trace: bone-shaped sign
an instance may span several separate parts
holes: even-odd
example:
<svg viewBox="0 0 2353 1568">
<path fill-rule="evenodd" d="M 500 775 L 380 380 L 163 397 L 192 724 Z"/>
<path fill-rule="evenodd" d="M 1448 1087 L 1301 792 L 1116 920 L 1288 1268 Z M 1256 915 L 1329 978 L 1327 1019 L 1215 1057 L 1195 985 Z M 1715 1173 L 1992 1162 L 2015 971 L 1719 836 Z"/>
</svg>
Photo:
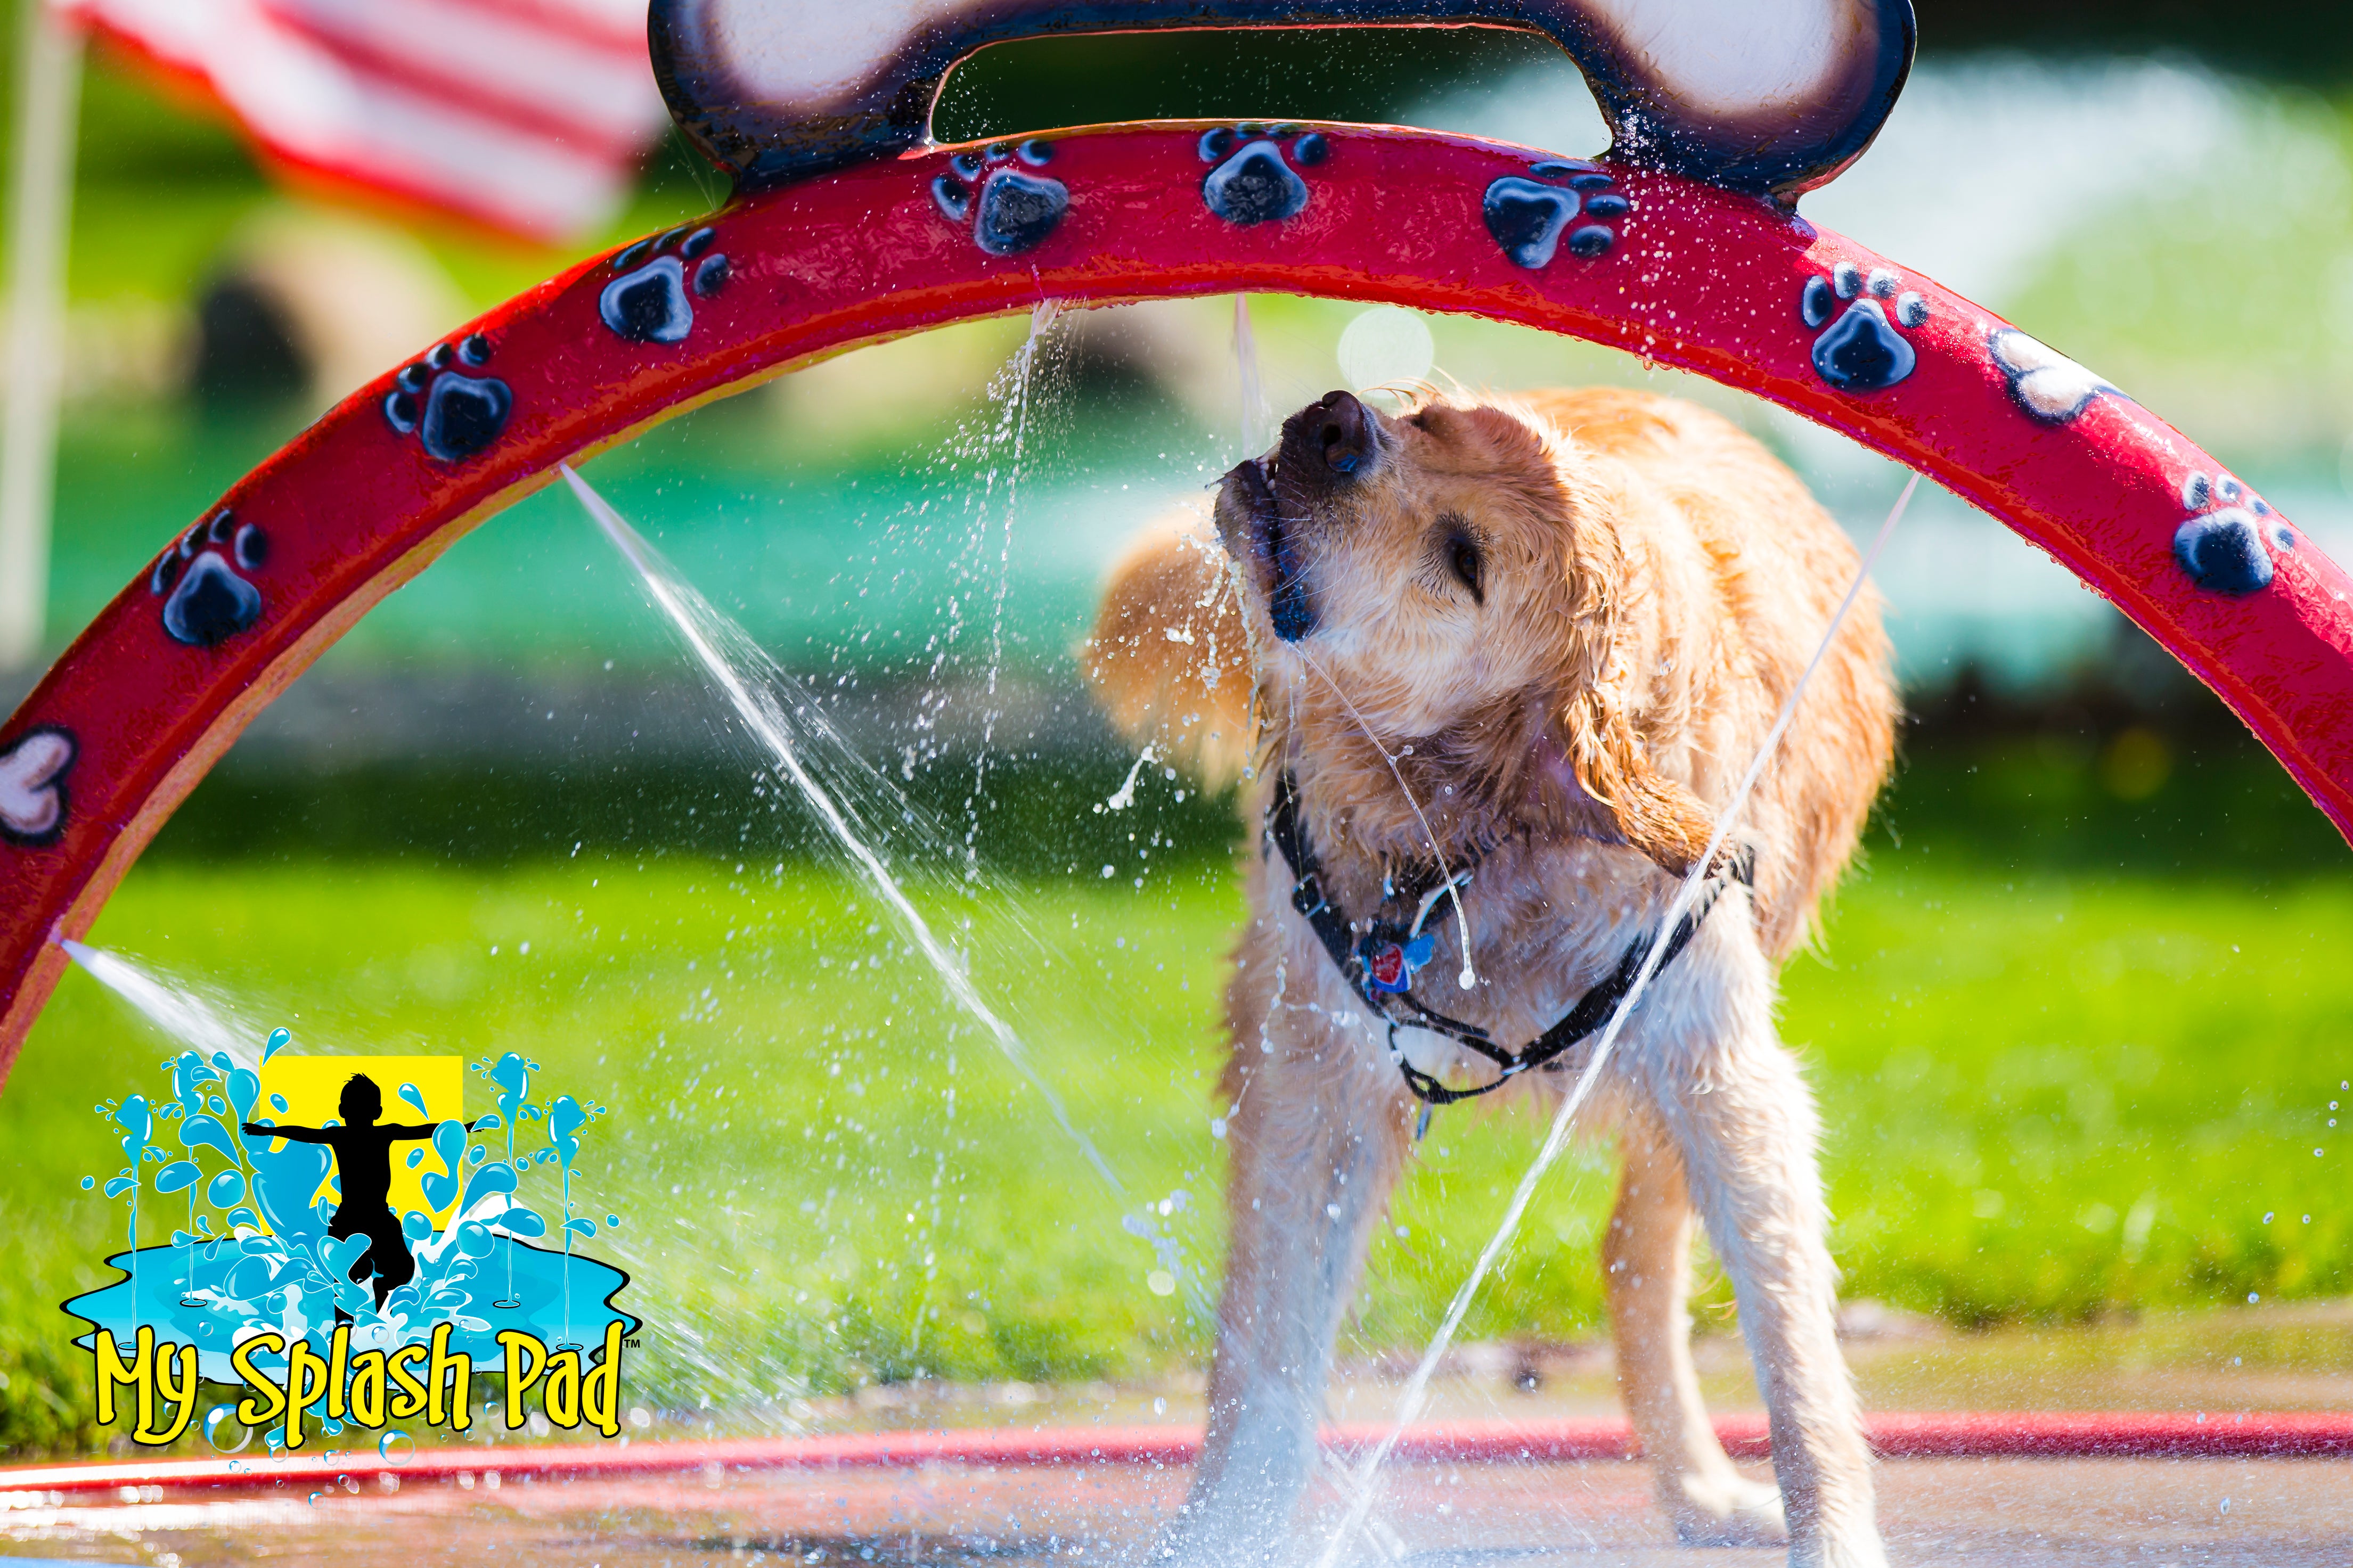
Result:
<svg viewBox="0 0 2353 1568">
<path fill-rule="evenodd" d="M 649 34 L 657 78 L 681 127 L 713 161 L 751 188 L 783 183 L 924 143 L 938 90 L 955 65 L 989 45 L 1039 36 L 1236 27 L 1388 26 L 1493 26 L 1536 32 L 1555 41 L 1583 71 L 1614 134 L 1613 156 L 1737 190 L 1789 196 L 1828 181 L 1863 152 L 1893 107 L 1911 61 L 1915 31 L 1910 0 L 650 0 Z"/>
</svg>

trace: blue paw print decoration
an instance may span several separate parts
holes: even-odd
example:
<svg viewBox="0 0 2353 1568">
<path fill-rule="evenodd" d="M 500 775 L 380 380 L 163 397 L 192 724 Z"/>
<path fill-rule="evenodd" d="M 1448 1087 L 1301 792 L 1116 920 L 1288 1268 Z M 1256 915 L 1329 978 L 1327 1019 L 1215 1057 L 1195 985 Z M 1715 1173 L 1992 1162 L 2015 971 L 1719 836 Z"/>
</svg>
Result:
<svg viewBox="0 0 2353 1568">
<path fill-rule="evenodd" d="M 1217 127 L 1202 134 L 1197 148 L 1203 162 L 1213 164 L 1201 184 L 1204 203 L 1214 216 L 1240 226 L 1288 219 L 1307 207 L 1311 188 L 1296 170 L 1321 165 L 1329 156 L 1329 144 L 1324 135 L 1293 125 L 1265 125 L 1245 122 L 1230 127 Z"/>
<path fill-rule="evenodd" d="M 1532 164 L 1528 176 L 1503 176 L 1491 184 L 1483 195 L 1482 212 L 1488 231 L 1514 266 L 1537 270 L 1551 263 L 1565 237 L 1571 255 L 1588 259 L 1604 256 L 1617 241 L 1617 232 L 1608 225 L 1627 216 L 1630 204 L 1626 196 L 1613 189 L 1613 177 L 1595 164 L 1580 161 L 1551 160 Z"/>
<path fill-rule="evenodd" d="M 2230 476 L 2193 472 L 2185 479 L 2181 497 L 2185 509 L 2196 514 L 2177 530 L 2172 545 L 2177 563 L 2200 588 L 2232 596 L 2251 595 L 2270 584 L 2274 574 L 2273 552 L 2295 549 L 2295 533 L 2267 504 Z"/>
<path fill-rule="evenodd" d="M 174 640 L 193 647 L 211 647 L 254 625 L 264 608 L 260 592 L 246 576 L 259 570 L 268 559 L 269 541 L 259 527 L 237 521 L 233 511 L 225 509 L 207 521 L 194 525 L 156 562 L 150 577 L 151 593 L 164 600 L 161 617 L 164 629 Z"/>
<path fill-rule="evenodd" d="M 666 344 L 682 342 L 690 333 L 693 321 L 692 298 L 709 298 L 718 293 L 732 275 L 730 258 L 715 249 L 717 233 L 712 226 L 681 227 L 626 247 L 614 258 L 611 266 L 617 274 L 598 295 L 599 318 L 609 330 L 627 341 Z"/>
<path fill-rule="evenodd" d="M 1929 320 L 1930 308 L 1920 293 L 1902 289 L 1898 274 L 1887 268 L 1873 268 L 1866 277 L 1854 263 L 1841 261 L 1828 277 L 1809 277 L 1800 293 L 1800 315 L 1808 329 L 1823 329 L 1813 345 L 1810 358 L 1819 374 L 1831 385 L 1851 392 L 1878 391 L 1904 381 L 1916 366 L 1916 353 L 1899 330 L 1921 327 Z"/>
<path fill-rule="evenodd" d="M 950 161 L 950 172 L 933 180 L 933 198 L 944 217 L 960 226 L 970 220 L 975 244 L 990 255 L 1006 256 L 1024 253 L 1044 241 L 1057 227 L 1070 206 L 1069 190 L 1062 183 L 1039 173 L 1053 157 L 1051 142 L 1033 138 L 1016 146 L 1001 143 L 957 153 Z"/>
<path fill-rule="evenodd" d="M 514 405 L 512 391 L 502 380 L 469 374 L 489 361 L 492 348 L 484 335 L 475 332 L 454 345 L 442 342 L 396 374 L 395 389 L 386 395 L 382 405 L 387 423 L 402 437 L 415 432 L 427 455 L 442 462 L 453 463 L 468 459 L 491 447 L 503 430 Z"/>
</svg>

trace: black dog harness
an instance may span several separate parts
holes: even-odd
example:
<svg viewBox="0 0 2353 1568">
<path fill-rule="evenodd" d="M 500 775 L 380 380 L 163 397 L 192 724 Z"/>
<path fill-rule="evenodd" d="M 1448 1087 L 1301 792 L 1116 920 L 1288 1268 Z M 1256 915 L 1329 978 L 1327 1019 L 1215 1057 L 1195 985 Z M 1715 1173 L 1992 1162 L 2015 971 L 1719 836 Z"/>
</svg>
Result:
<svg viewBox="0 0 2353 1568">
<path fill-rule="evenodd" d="M 1492 1092 L 1525 1072 L 1552 1062 L 1604 1025 L 1630 990 L 1651 942 L 1641 939 L 1629 947 L 1613 972 L 1535 1040 L 1514 1052 L 1499 1046 L 1485 1030 L 1436 1012 L 1411 993 L 1412 973 L 1430 960 L 1434 940 L 1419 929 L 1448 884 L 1441 881 L 1419 898 L 1419 908 L 1410 925 L 1377 918 L 1359 926 L 1340 910 L 1325 889 L 1322 868 L 1300 818 L 1296 781 L 1288 768 L 1279 775 L 1264 830 L 1281 852 L 1294 879 L 1291 900 L 1352 988 L 1388 1028 L 1389 1049 L 1410 1091 L 1428 1107 L 1449 1105 Z M 1493 1080 L 1469 1088 L 1450 1088 L 1409 1061 L 1396 1042 L 1400 1026 L 1419 1027 L 1447 1037 L 1492 1062 L 1498 1070 Z M 1735 861 L 1728 876 L 1712 877 L 1670 935 L 1658 966 L 1662 971 L 1680 955 L 1731 881 L 1753 887 L 1753 866 L 1745 853 Z"/>
</svg>

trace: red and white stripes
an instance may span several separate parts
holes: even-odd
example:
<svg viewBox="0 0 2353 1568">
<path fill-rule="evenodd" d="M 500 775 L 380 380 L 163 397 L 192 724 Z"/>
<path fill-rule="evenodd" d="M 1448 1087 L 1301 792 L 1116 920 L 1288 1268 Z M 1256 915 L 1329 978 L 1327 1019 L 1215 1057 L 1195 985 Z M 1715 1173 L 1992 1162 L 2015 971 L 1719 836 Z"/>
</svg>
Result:
<svg viewBox="0 0 2353 1568">
<path fill-rule="evenodd" d="M 639 0 L 52 0 L 61 12 L 219 100 L 270 158 L 306 176 L 354 184 L 542 240 L 572 238 L 605 221 L 623 198 L 637 159 L 667 121 L 649 65 Z"/>
</svg>

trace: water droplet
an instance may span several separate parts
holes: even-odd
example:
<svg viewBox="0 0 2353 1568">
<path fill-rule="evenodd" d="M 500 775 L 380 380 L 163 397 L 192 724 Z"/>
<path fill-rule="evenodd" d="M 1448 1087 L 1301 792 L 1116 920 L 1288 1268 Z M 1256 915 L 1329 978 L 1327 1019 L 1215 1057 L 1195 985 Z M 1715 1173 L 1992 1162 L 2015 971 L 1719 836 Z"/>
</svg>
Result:
<svg viewBox="0 0 2353 1568">
<path fill-rule="evenodd" d="M 226 1441 L 224 1429 L 236 1421 L 234 1405 L 224 1405 L 216 1406 L 206 1413 L 202 1427 L 206 1440 L 218 1453 L 233 1454 L 242 1451 L 252 1441 L 253 1430 L 249 1427 L 239 1426 L 240 1435 L 233 1446 Z"/>
<path fill-rule="evenodd" d="M 377 1443 L 378 1457 L 387 1463 L 404 1466 L 413 1461 L 416 1456 L 416 1445 L 407 1433 L 398 1430 L 390 1430 L 382 1435 Z"/>
</svg>

